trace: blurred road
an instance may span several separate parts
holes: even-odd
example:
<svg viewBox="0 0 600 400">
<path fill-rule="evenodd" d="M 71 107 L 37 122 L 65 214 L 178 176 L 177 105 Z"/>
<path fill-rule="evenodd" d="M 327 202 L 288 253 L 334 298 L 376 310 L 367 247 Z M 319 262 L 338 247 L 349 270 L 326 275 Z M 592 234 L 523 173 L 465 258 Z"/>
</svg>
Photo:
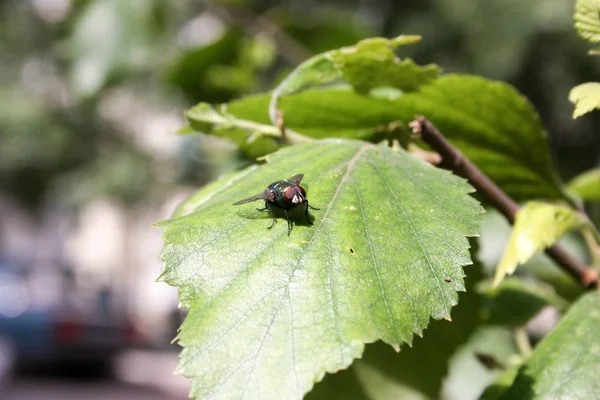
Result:
<svg viewBox="0 0 600 400">
<path fill-rule="evenodd" d="M 190 382 L 185 378 L 172 375 L 177 363 L 177 353 L 164 353 L 141 351 L 129 351 L 116 359 L 113 377 L 93 377 L 77 378 L 65 376 L 45 376 L 38 373 L 34 374 L 17 374 L 0 388 L 0 400 L 154 400 L 186 400 Z"/>
<path fill-rule="evenodd" d="M 169 400 L 186 399 L 187 395 L 179 396 L 162 392 L 154 388 L 123 383 L 116 380 L 96 381 L 81 381 L 75 382 L 67 380 L 45 379 L 27 377 L 25 378 L 18 378 L 0 393 L 0 400 L 109 400 Z"/>
</svg>

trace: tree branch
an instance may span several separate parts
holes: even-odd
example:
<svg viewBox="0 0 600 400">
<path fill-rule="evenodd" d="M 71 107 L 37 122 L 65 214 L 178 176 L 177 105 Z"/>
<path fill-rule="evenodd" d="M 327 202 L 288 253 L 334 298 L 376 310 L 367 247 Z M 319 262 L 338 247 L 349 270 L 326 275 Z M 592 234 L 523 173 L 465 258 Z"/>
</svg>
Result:
<svg viewBox="0 0 600 400">
<path fill-rule="evenodd" d="M 467 179 L 470 183 L 485 200 L 503 214 L 510 223 L 514 224 L 516 213 L 520 209 L 519 205 L 491 180 L 474 164 L 449 142 L 429 120 L 423 116 L 417 116 L 416 120 L 410 123 L 414 132 L 420 134 L 422 140 L 441 155 L 442 161 L 439 166 Z M 589 268 L 563 250 L 559 245 L 555 244 L 546 250 L 547 254 L 564 270 L 576 279 L 586 288 L 598 287 L 598 271 Z"/>
</svg>

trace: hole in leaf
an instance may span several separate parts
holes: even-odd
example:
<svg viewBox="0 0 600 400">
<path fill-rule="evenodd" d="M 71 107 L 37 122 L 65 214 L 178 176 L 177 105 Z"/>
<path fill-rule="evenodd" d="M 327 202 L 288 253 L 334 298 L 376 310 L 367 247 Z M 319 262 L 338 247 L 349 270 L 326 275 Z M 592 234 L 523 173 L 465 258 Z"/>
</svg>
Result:
<svg viewBox="0 0 600 400">
<path fill-rule="evenodd" d="M 348 249 L 350 250 L 350 253 L 355 254 L 355 252 L 353 248 Z"/>
</svg>

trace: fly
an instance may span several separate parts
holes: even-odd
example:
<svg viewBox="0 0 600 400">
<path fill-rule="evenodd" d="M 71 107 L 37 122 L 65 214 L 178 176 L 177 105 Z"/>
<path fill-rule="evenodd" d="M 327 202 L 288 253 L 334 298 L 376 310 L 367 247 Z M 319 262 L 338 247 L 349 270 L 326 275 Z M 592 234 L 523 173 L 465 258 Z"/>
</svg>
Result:
<svg viewBox="0 0 600 400">
<path fill-rule="evenodd" d="M 288 215 L 288 210 L 292 209 L 300 205 L 305 205 L 305 215 L 308 222 L 312 225 L 308 213 L 308 209 L 319 210 L 318 208 L 311 206 L 306 198 L 306 192 L 304 188 L 299 185 L 303 178 L 304 174 L 297 174 L 286 180 L 274 182 L 267 187 L 263 192 L 243 199 L 232 205 L 239 205 L 260 200 L 265 200 L 265 208 L 257 208 L 257 210 L 262 211 L 268 210 L 273 219 L 271 225 L 266 229 L 271 229 L 277 221 L 275 216 L 274 207 L 283 209 L 288 223 L 288 237 L 292 229 L 292 224 Z"/>
</svg>

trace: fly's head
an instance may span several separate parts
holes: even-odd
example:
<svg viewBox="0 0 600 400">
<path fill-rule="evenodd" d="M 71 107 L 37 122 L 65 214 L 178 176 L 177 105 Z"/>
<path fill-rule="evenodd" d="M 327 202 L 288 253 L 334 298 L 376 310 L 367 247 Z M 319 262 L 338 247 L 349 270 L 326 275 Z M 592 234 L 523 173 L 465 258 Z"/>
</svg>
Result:
<svg viewBox="0 0 600 400">
<path fill-rule="evenodd" d="M 306 191 L 300 185 L 294 185 L 289 187 L 284 191 L 283 196 L 284 201 L 291 207 L 297 206 L 304 203 L 306 200 Z"/>
</svg>

